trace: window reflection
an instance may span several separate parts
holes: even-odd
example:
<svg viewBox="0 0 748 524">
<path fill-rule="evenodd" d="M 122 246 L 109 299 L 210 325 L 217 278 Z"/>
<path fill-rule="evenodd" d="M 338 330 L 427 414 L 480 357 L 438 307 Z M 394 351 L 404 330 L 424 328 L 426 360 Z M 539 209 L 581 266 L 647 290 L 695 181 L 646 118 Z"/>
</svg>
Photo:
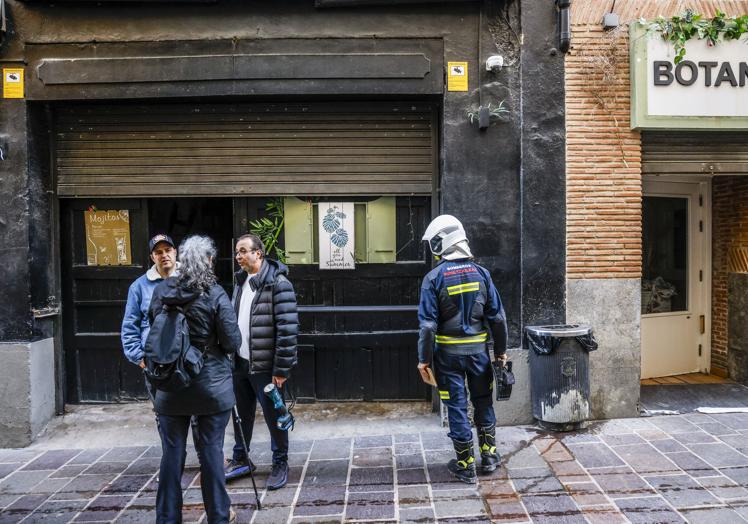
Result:
<svg viewBox="0 0 748 524">
<path fill-rule="evenodd" d="M 687 198 L 665 197 L 643 197 L 643 245 L 642 314 L 688 311 L 688 202 Z"/>
</svg>

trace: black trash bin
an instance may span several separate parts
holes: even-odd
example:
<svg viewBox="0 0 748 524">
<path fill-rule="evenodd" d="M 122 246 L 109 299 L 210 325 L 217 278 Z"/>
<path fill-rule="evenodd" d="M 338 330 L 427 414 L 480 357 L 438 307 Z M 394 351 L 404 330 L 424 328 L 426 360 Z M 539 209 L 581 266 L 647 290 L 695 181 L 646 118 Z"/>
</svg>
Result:
<svg viewBox="0 0 748 524">
<path fill-rule="evenodd" d="M 525 337 L 529 352 L 529 358 L 533 415 L 541 427 L 556 431 L 567 431 L 583 428 L 590 415 L 589 352 L 597 349 L 597 343 L 594 338 L 590 327 L 585 325 L 550 325 L 546 326 L 528 326 L 525 330 Z"/>
</svg>

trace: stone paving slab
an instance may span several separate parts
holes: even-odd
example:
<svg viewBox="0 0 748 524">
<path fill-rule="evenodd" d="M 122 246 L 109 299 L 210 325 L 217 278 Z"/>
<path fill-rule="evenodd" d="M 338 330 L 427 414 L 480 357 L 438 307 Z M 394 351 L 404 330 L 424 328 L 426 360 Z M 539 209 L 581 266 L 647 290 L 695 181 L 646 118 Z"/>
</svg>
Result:
<svg viewBox="0 0 748 524">
<path fill-rule="evenodd" d="M 256 480 L 264 508 L 257 512 L 250 479 L 239 479 L 229 485 L 229 493 L 240 523 L 378 522 L 606 523 L 748 522 L 748 416 L 691 414 L 640 419 L 625 419 L 593 424 L 589 430 L 565 434 L 548 433 L 531 427 L 498 428 L 497 446 L 503 456 L 501 467 L 472 486 L 454 481 L 443 463 L 453 455 L 445 431 L 311 440 L 291 442 L 289 485 L 282 490 L 269 491 L 264 487 L 272 459 L 268 449 L 259 450 L 253 456 L 258 466 Z M 24 450 L 0 450 L 0 523 L 58 523 L 97 522 L 142 523 L 155 521 L 155 500 L 160 447 L 139 446 L 102 449 Z M 182 482 L 185 522 L 205 522 L 196 457 L 191 450 Z"/>
</svg>

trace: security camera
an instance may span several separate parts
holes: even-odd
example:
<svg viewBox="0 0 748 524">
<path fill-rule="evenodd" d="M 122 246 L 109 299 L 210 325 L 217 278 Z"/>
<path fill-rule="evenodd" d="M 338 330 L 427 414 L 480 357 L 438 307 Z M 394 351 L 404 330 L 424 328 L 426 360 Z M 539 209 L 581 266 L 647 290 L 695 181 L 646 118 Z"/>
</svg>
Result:
<svg viewBox="0 0 748 524">
<path fill-rule="evenodd" d="M 489 57 L 486 61 L 486 71 L 494 72 L 495 73 L 501 70 L 504 64 L 503 56 L 499 55 L 494 55 Z"/>
</svg>

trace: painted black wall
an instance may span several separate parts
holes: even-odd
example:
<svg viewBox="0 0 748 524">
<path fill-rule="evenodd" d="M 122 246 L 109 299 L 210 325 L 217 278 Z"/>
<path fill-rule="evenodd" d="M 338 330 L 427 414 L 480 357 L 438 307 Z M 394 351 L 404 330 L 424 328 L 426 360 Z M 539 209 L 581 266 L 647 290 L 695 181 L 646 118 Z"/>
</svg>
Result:
<svg viewBox="0 0 748 524">
<path fill-rule="evenodd" d="M 33 328 L 30 295 L 30 286 L 31 276 L 29 262 L 29 229 L 30 211 L 29 207 L 27 166 L 26 105 L 22 100 L 3 100 L 0 104 L 0 142 L 5 160 L 0 161 L 0 193 L 2 200 L 0 207 L 0 271 L 2 286 L 0 293 L 0 341 L 10 341 L 31 340 Z"/>
<path fill-rule="evenodd" d="M 54 258 L 53 223 L 56 209 L 49 160 L 49 134 L 45 106 L 5 100 L 0 105 L 0 142 L 5 160 L 0 161 L 0 193 L 2 197 L 0 208 L 0 266 L 2 274 L 2 299 L 0 303 L 0 341 L 27 341 L 55 336 L 54 316 L 35 320 L 31 310 L 57 305 L 57 269 Z"/>
<path fill-rule="evenodd" d="M 469 71 L 477 79 L 470 82 L 471 90 L 464 93 L 448 91 L 445 95 L 442 132 L 441 211 L 454 215 L 463 221 L 476 261 L 490 271 L 504 303 L 510 330 L 510 346 L 518 347 L 521 324 L 521 207 L 520 188 L 522 107 L 519 34 L 520 6 L 518 2 L 486 2 L 478 15 L 480 54 L 475 52 L 476 40 L 454 42 L 452 57 L 477 55 L 469 65 Z M 466 110 L 476 111 L 480 105 L 496 107 L 502 100 L 509 112 L 486 129 L 479 130 L 477 123 L 470 123 L 466 116 Z M 506 66 L 498 73 L 484 71 L 486 57 L 497 54 L 504 56 Z"/>
<path fill-rule="evenodd" d="M 41 2 L 30 4 L 7 0 L 16 30 L 0 51 L 0 59 L 21 58 L 28 60 L 29 92 L 36 102 L 4 101 L 0 108 L 0 134 L 11 135 L 11 156 L 0 164 L 1 188 L 8 201 L 0 210 L 0 265 L 4 269 L 3 292 L 9 298 L 0 302 L 0 340 L 27 339 L 50 331 L 42 325 L 34 327 L 30 307 L 43 307 L 50 296 L 59 297 L 54 220 L 57 212 L 48 192 L 52 189 L 44 104 L 62 99 L 199 96 L 212 101 L 245 99 L 260 94 L 302 99 L 311 97 L 408 98 L 437 101 L 442 109 L 441 122 L 439 211 L 454 214 L 464 221 L 478 262 L 490 269 L 505 303 L 510 325 L 510 346 L 519 347 L 522 325 L 564 321 L 565 255 L 565 170 L 563 56 L 553 51 L 556 44 L 556 12 L 552 1 L 522 0 L 315 10 L 312 2 L 220 2 L 208 5 L 51 5 Z M 89 84 L 45 87 L 34 75 L 35 67 L 45 57 L 96 56 L 139 56 L 143 49 L 160 50 L 166 55 L 257 49 L 274 45 L 294 47 L 297 38 L 306 38 L 307 53 L 334 43 L 343 51 L 350 42 L 365 41 L 367 46 L 393 46 L 393 39 L 421 40 L 423 52 L 432 53 L 432 70 L 422 82 L 414 79 L 399 84 L 374 78 L 326 83 L 286 80 L 208 82 L 186 81 L 147 86 L 109 85 L 104 88 Z M 443 62 L 468 61 L 471 90 L 464 92 L 442 91 Z M 483 132 L 469 122 L 465 112 L 503 100 L 510 113 Z M 503 54 L 506 65 L 499 73 L 485 72 L 484 61 L 492 54 Z"/>
<path fill-rule="evenodd" d="M 525 325 L 565 323 L 565 247 L 566 225 L 565 190 L 565 120 L 564 55 L 556 50 L 558 40 L 557 15 L 550 2 L 523 1 L 521 22 L 524 38 L 522 53 L 523 118 L 521 130 L 522 136 L 522 217 L 522 320 Z"/>
<path fill-rule="evenodd" d="M 60 298 L 57 289 L 59 285 L 57 277 L 59 270 L 56 263 L 55 252 L 55 232 L 57 208 L 50 159 L 51 138 L 50 134 L 51 110 L 47 104 L 29 103 L 27 107 L 28 139 L 28 197 L 29 219 L 29 268 L 31 273 L 30 296 L 31 303 L 34 309 L 44 311 L 48 314 L 59 306 Z M 56 316 L 52 315 L 34 321 L 33 332 L 35 338 L 46 338 L 54 335 Z"/>
</svg>

